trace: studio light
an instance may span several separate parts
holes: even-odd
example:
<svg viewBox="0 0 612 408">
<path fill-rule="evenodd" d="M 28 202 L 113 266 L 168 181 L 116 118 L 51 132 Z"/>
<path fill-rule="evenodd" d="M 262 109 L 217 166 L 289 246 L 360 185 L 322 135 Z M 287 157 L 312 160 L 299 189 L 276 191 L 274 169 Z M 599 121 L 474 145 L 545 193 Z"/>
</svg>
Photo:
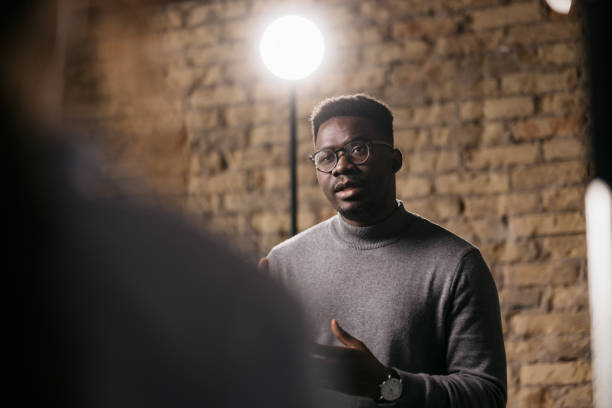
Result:
<svg viewBox="0 0 612 408">
<path fill-rule="evenodd" d="M 265 65 L 274 75 L 287 80 L 296 80 L 305 78 L 313 72 L 321 63 L 324 52 L 324 41 L 320 30 L 311 22 L 303 17 L 295 15 L 289 15 L 277 19 L 266 28 L 260 43 L 261 56 Z"/>
<path fill-rule="evenodd" d="M 610 386 L 612 382 L 612 348 L 610 342 L 612 338 L 612 194 L 609 186 L 603 180 L 595 179 L 588 186 L 585 199 L 587 232 L 588 276 L 591 323 L 591 343 L 594 378 L 596 407 L 612 407 L 612 392 Z"/>
<path fill-rule="evenodd" d="M 295 15 L 288 15 L 274 20 L 265 30 L 260 41 L 260 53 L 264 64 L 273 74 L 282 79 L 294 81 L 304 79 L 318 68 L 322 61 L 325 47 L 322 33 L 315 24 L 303 17 Z M 297 139 L 296 98 L 295 86 L 290 86 L 289 105 L 290 118 L 289 151 L 291 183 L 290 187 L 291 209 L 291 235 L 295 235 L 297 231 L 297 175 L 296 152 Z"/>
<path fill-rule="evenodd" d="M 572 0 L 546 0 L 546 1 L 550 8 L 559 13 L 564 14 L 568 14 L 571 8 L 572 2 Z"/>
</svg>

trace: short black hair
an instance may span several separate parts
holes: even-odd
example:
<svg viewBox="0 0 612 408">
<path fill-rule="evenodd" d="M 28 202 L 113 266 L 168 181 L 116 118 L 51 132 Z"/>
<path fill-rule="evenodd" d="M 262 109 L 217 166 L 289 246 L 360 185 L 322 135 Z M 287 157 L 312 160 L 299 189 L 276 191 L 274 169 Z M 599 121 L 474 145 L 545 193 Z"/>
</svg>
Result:
<svg viewBox="0 0 612 408">
<path fill-rule="evenodd" d="M 371 96 L 364 94 L 355 94 L 353 95 L 344 95 L 325 99 L 314 108 L 310 118 L 312 126 L 313 137 L 313 141 L 316 142 L 318 131 L 321 125 L 328 120 L 334 117 L 343 116 L 350 116 L 367 118 L 373 121 L 379 128 L 382 132 L 383 136 L 391 143 L 393 143 L 393 116 L 388 106 L 383 102 Z"/>
</svg>

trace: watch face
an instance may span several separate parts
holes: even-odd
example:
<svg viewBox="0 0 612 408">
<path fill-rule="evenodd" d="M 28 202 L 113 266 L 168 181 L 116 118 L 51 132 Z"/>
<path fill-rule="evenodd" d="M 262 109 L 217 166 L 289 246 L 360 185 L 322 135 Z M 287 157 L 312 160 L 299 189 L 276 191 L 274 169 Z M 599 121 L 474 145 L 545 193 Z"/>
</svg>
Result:
<svg viewBox="0 0 612 408">
<path fill-rule="evenodd" d="M 384 400 L 389 401 L 393 401 L 397 399 L 401 396 L 402 392 L 402 383 L 399 379 L 395 378 L 391 378 L 387 380 L 380 386 L 381 390 L 381 396 Z"/>
</svg>

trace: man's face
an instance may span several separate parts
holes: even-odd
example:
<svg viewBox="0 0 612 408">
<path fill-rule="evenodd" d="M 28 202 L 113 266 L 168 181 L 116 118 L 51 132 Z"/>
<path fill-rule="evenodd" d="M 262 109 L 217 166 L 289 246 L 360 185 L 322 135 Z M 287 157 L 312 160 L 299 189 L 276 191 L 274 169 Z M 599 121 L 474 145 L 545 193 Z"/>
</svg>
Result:
<svg viewBox="0 0 612 408">
<path fill-rule="evenodd" d="M 331 204 L 341 215 L 345 220 L 354 225 L 363 226 L 372 225 L 386 218 L 397 206 L 395 199 L 395 181 L 394 174 L 401 166 L 401 155 L 398 151 L 376 143 L 372 148 L 368 159 L 365 163 L 357 165 L 350 162 L 343 152 L 338 152 L 339 157 L 335 168 L 329 173 L 317 171 L 317 180 L 327 198 Z M 353 140 L 372 141 L 387 141 L 373 121 L 367 118 L 348 116 L 330 118 L 320 126 L 315 145 L 315 152 L 325 148 L 338 149 Z"/>
</svg>

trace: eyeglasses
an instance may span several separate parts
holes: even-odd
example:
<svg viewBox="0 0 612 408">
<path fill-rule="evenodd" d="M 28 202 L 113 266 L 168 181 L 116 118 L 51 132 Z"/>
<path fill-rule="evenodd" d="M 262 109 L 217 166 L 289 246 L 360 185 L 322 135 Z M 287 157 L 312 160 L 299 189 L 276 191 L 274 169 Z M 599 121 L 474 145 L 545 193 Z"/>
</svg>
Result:
<svg viewBox="0 0 612 408">
<path fill-rule="evenodd" d="M 346 158 L 353 164 L 357 165 L 365 163 L 369 159 L 370 154 L 373 150 L 373 145 L 382 145 L 393 149 L 393 145 L 380 141 L 351 141 L 340 148 L 335 150 L 329 148 L 320 150 L 314 153 L 309 157 L 313 162 L 317 170 L 326 173 L 331 173 L 336 166 L 339 160 L 338 152 L 343 151 Z"/>
</svg>

